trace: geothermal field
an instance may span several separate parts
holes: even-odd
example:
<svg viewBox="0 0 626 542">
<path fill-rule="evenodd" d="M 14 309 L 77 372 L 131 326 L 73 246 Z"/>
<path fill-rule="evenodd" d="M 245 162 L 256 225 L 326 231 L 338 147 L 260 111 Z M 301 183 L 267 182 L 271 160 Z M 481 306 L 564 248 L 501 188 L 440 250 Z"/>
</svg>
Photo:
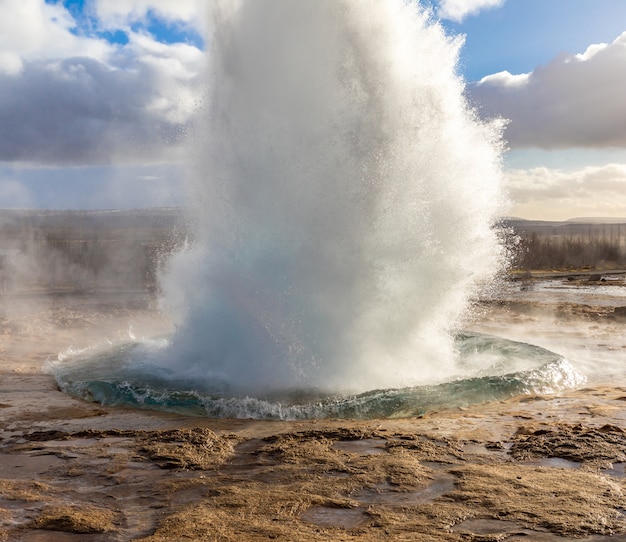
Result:
<svg viewBox="0 0 626 542">
<path fill-rule="evenodd" d="M 418 4 L 396 0 L 370 2 L 256 1 L 215 2 L 206 62 L 206 88 L 181 150 L 183 209 L 92 211 L 7 210 L 0 213 L 0 541 L 322 540 L 539 541 L 626 539 L 624 400 L 626 395 L 624 322 L 626 318 L 624 224 L 566 222 L 555 224 L 506 219 L 510 205 L 502 182 L 503 120 L 483 121 L 468 102 L 456 68 L 462 39 L 451 38 Z"/>
<path fill-rule="evenodd" d="M 619 270 L 592 268 L 574 271 L 513 269 L 474 304 L 463 329 L 540 346 L 565 357 L 577 376 L 570 382 L 552 381 L 551 388 L 536 382 L 526 390 L 500 391 L 497 399 L 461 396 L 468 404 L 423 406 L 423 412 L 361 420 L 352 417 L 290 420 L 210 417 L 194 408 L 175 413 L 182 405 L 107 405 L 61 392 L 55 379 L 55 368 L 127 342 L 166 336 L 172 332 L 172 320 L 160 305 L 156 277 L 172 251 L 186 242 L 184 223 L 175 209 L 134 213 L 11 213 L 3 216 L 3 290 L 0 300 L 1 359 L 0 416 L 0 516 L 4 540 L 328 540 L 573 540 L 619 539 L 625 530 L 623 486 L 626 445 L 623 429 L 626 284 Z M 546 232 L 538 231 L 533 242 L 556 242 Z M 522 241 L 529 234 L 515 225 Z"/>
</svg>

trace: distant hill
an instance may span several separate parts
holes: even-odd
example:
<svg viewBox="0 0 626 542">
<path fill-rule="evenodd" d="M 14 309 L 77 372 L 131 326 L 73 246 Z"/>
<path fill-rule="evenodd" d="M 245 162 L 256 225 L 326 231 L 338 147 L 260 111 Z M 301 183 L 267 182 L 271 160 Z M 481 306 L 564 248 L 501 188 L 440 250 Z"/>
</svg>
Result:
<svg viewBox="0 0 626 542">
<path fill-rule="evenodd" d="M 612 224 L 617 223 L 622 224 L 626 224 L 626 218 L 622 217 L 582 217 L 578 218 L 572 218 L 567 220 L 567 222 L 580 223 L 605 224 Z"/>
<path fill-rule="evenodd" d="M 626 217 L 578 217 L 560 221 L 541 220 L 520 218 L 521 217 L 504 217 L 502 222 L 520 225 L 551 225 L 556 226 L 560 225 L 581 224 L 626 224 Z"/>
<path fill-rule="evenodd" d="M 60 210 L 18 209 L 0 209 L 0 228 L 10 226 L 47 229 L 69 227 L 75 229 L 87 230 L 92 229 L 122 229 L 137 228 L 142 229 L 161 228 L 172 228 L 183 225 L 183 213 L 181 208 L 156 208 L 121 210 Z"/>
<path fill-rule="evenodd" d="M 49 287 L 68 288 L 97 288 L 112 287 L 155 288 L 158 270 L 172 252 L 188 240 L 190 233 L 182 208 L 154 208 L 150 209 L 86 211 L 77 210 L 65 211 L 22 209 L 0 209 L 0 292 L 35 286 L 44 283 Z M 575 218 L 564 221 L 546 221 L 507 217 L 499 222 L 504 242 L 508 245 L 514 268 L 527 270 L 588 269 L 626 267 L 626 218 Z"/>
</svg>

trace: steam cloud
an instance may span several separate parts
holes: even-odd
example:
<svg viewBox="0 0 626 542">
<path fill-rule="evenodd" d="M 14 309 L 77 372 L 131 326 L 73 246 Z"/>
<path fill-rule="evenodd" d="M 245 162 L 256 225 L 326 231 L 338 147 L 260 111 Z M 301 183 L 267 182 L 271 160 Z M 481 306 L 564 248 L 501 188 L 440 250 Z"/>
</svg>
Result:
<svg viewBox="0 0 626 542">
<path fill-rule="evenodd" d="M 197 126 L 190 161 L 194 166 L 189 186 L 189 209 L 197 245 L 173 260 L 165 284 L 169 302 L 178 315 L 178 331 L 165 358 L 176 373 L 196 372 L 199 378 L 226 382 L 247 390 L 305 387 L 364 389 L 407 386 L 432 380 L 454 366 L 449 329 L 467 304 L 469 294 L 498 267 L 499 251 L 490 225 L 501 209 L 498 126 L 481 124 L 462 98 L 463 85 L 454 72 L 459 42 L 450 39 L 417 8 L 400 0 L 377 2 L 278 0 L 260 3 L 250 0 L 231 13 L 222 1 L 212 42 L 207 106 Z"/>
</svg>

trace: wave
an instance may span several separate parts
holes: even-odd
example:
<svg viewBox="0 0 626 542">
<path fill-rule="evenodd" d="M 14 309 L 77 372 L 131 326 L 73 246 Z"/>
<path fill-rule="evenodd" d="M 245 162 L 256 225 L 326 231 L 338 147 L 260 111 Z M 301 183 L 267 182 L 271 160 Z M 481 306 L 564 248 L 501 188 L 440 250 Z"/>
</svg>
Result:
<svg viewBox="0 0 626 542">
<path fill-rule="evenodd" d="M 277 391 L 256 396 L 236 394 L 229 383 L 218 379 L 201 381 L 196 378 L 181 378 L 171 370 L 159 366 L 150 361 L 167 343 L 166 339 L 126 343 L 94 354 L 76 356 L 72 359 L 49 364 L 61 390 L 72 396 L 105 405 L 117 405 L 171 412 L 187 415 L 220 418 L 243 418 L 289 420 L 335 418 L 363 419 L 413 417 L 437 410 L 499 400 L 519 395 L 551 393 L 582 384 L 584 378 L 570 362 L 562 356 L 534 345 L 481 334 L 462 332 L 455 336 L 459 375 L 447 381 L 421 386 L 391 389 L 378 389 L 356 394 L 307 389 Z"/>
</svg>

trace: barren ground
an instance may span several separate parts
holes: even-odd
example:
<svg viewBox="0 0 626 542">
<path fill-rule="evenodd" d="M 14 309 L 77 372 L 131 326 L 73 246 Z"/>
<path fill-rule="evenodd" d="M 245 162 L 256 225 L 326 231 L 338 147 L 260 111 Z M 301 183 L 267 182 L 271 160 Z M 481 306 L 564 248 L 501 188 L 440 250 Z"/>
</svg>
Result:
<svg viewBox="0 0 626 542">
<path fill-rule="evenodd" d="M 553 396 L 529 396 L 467 408 L 436 412 L 420 418 L 370 421 L 334 420 L 299 422 L 200 419 L 162 413 L 107 407 L 75 400 L 59 392 L 52 377 L 42 371 L 46 360 L 70 348 L 79 349 L 127 337 L 130 329 L 135 336 L 158 334 L 170 326 L 145 295 L 0 297 L 0 541 L 64 541 L 303 540 L 519 541 L 626 540 L 626 385 L 597 383 Z M 542 309 L 519 301 L 486 304 L 475 328 L 492 331 L 523 323 L 527 329 L 542 329 Z M 560 317 L 571 328 L 597 325 L 619 335 L 624 324 L 609 310 L 569 305 Z"/>
</svg>

